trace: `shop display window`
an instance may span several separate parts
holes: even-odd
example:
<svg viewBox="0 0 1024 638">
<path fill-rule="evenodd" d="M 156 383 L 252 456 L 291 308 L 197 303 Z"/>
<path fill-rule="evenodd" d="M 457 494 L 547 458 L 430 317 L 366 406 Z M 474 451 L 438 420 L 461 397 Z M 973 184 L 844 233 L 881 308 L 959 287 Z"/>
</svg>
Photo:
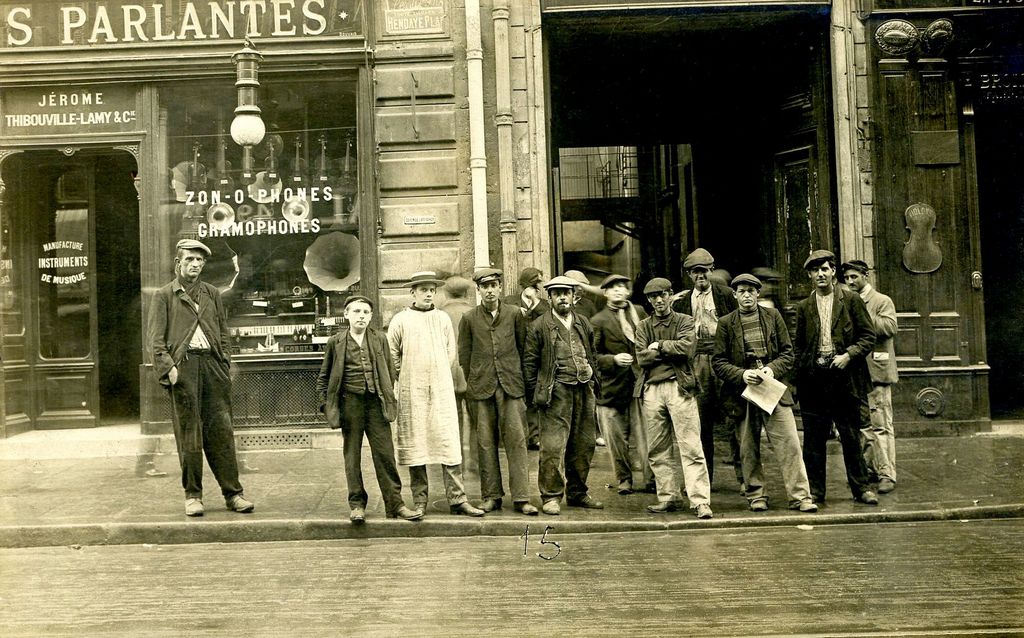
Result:
<svg viewBox="0 0 1024 638">
<path fill-rule="evenodd" d="M 202 277 L 221 290 L 228 315 L 233 349 L 236 354 L 315 352 L 337 327 L 344 299 L 360 289 L 360 211 L 356 149 L 356 80 L 344 80 L 311 79 L 303 82 L 262 80 L 258 102 L 267 131 L 260 145 L 240 148 L 229 135 L 236 97 L 231 83 L 214 86 L 172 85 L 160 87 L 161 130 L 166 140 L 161 174 L 165 176 L 158 230 L 170 248 L 181 238 L 197 238 L 213 250 Z M 168 250 L 166 272 L 173 272 L 173 250 Z"/>
</svg>

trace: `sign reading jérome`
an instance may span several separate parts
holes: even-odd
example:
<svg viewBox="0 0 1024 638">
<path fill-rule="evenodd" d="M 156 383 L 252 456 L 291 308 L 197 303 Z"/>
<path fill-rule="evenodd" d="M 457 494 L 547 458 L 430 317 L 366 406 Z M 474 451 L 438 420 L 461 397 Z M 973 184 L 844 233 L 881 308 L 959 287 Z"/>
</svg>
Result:
<svg viewBox="0 0 1024 638">
<path fill-rule="evenodd" d="M 0 109 L 0 135 L 8 136 L 60 134 L 89 132 L 124 132 L 138 129 L 134 87 L 122 85 L 105 85 L 101 87 L 68 87 L 57 91 L 16 88 L 5 91 Z"/>
<path fill-rule="evenodd" d="M 335 36 L 345 34 L 360 34 L 362 29 L 361 0 L 102 0 L 87 2 L 56 2 L 52 0 L 14 0 L 0 5 L 0 15 L 6 36 L 0 36 L 0 48 L 55 46 L 59 47 L 155 44 L 166 44 L 178 41 L 235 40 L 245 38 Z"/>
</svg>

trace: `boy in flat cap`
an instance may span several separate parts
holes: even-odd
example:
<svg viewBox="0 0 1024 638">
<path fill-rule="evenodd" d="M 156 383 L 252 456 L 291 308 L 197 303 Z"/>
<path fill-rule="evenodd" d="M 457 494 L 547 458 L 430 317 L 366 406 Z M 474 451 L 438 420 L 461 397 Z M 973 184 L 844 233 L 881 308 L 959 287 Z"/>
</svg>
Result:
<svg viewBox="0 0 1024 638">
<path fill-rule="evenodd" d="M 343 313 L 348 325 L 340 330 L 327 341 L 322 364 L 316 384 L 321 410 L 325 414 L 329 428 L 342 430 L 344 445 L 343 451 L 351 522 L 358 525 L 364 522 L 368 496 L 364 486 L 361 468 L 361 456 L 364 433 L 369 442 L 374 469 L 384 502 L 386 517 L 413 520 L 422 519 L 422 513 L 408 508 L 401 498 L 401 481 L 396 465 L 390 421 L 396 418 L 397 406 L 393 388 L 394 368 L 386 337 L 369 325 L 373 312 L 373 302 L 363 295 L 352 295 L 346 299 Z"/>
<path fill-rule="evenodd" d="M 515 307 L 501 302 L 502 271 L 486 267 L 473 275 L 482 302 L 461 317 L 458 333 L 458 356 L 462 369 L 466 372 L 467 384 L 465 395 L 471 427 L 476 434 L 476 450 L 483 501 L 480 508 L 486 512 L 501 509 L 504 494 L 499 457 L 499 441 L 503 442 L 506 453 L 510 489 L 515 510 L 526 515 L 536 515 L 539 510 L 528 502 L 530 493 L 526 433 L 525 385 L 522 358 L 526 337 L 526 324 L 522 313 Z"/>
<path fill-rule="evenodd" d="M 897 383 L 898 375 L 893 338 L 898 331 L 897 314 L 892 299 L 876 290 L 868 280 L 870 267 L 862 260 L 851 260 L 841 266 L 846 283 L 852 291 L 858 294 L 865 303 L 876 334 L 876 341 L 867 363 L 873 387 L 868 395 L 870 414 L 870 427 L 861 430 L 864 455 L 870 478 L 873 473 L 878 478 L 878 493 L 888 493 L 896 488 L 896 477 L 895 459 L 896 455 L 891 392 L 891 385 Z"/>
<path fill-rule="evenodd" d="M 671 283 L 666 279 L 657 277 L 650 280 L 644 288 L 644 293 L 653 309 L 653 315 L 641 321 L 636 330 L 637 358 L 641 371 L 634 390 L 634 396 L 641 398 L 649 448 L 649 462 L 655 477 L 659 502 L 646 508 L 653 513 L 666 513 L 683 509 L 682 488 L 686 489 L 690 505 L 698 518 L 707 519 L 714 517 L 710 505 L 710 481 L 700 439 L 700 420 L 696 397 L 697 385 L 691 362 L 695 352 L 694 321 L 690 316 L 672 311 L 670 304 L 672 293 Z"/>
<path fill-rule="evenodd" d="M 530 324 L 524 356 L 524 371 L 528 397 L 537 407 L 541 418 L 539 475 L 538 480 L 545 514 L 556 515 L 560 513 L 560 501 L 564 493 L 568 506 L 599 509 L 604 506 L 588 494 L 587 480 L 596 444 L 596 409 L 594 388 L 598 383 L 593 330 L 587 319 L 573 312 L 574 289 L 579 284 L 570 278 L 559 275 L 545 284 L 553 308 Z"/>
<path fill-rule="evenodd" d="M 155 292 L 150 309 L 147 336 L 156 377 L 170 394 L 174 432 L 185 494 L 185 512 L 188 517 L 204 515 L 202 478 L 204 453 L 224 496 L 227 508 L 236 512 L 248 513 L 254 511 L 254 504 L 245 498 L 239 478 L 230 404 L 231 379 L 230 374 L 229 334 L 225 310 L 218 288 L 200 280 L 200 275 L 211 252 L 206 245 L 194 239 L 182 239 L 176 245 L 175 280 Z"/>
<path fill-rule="evenodd" d="M 428 487 L 427 464 L 441 464 L 446 496 L 451 513 L 483 517 L 484 512 L 470 504 L 464 490 L 461 464 L 462 453 L 452 370 L 456 363 L 456 345 L 453 328 L 448 315 L 434 307 L 433 300 L 437 287 L 444 283 L 432 272 L 413 273 L 409 282 L 413 302 L 411 306 L 395 314 L 388 327 L 388 340 L 398 382 L 398 408 L 396 436 L 398 464 L 409 466 L 414 509 L 423 514 L 428 506 Z"/>
<path fill-rule="evenodd" d="M 824 503 L 826 492 L 826 446 L 833 422 L 838 430 L 850 490 L 855 499 L 869 505 L 878 505 L 878 497 L 871 489 L 861 449 L 860 432 L 868 415 L 867 398 L 871 383 L 865 359 L 873 348 L 875 336 L 870 317 L 861 298 L 836 284 L 835 255 L 828 250 L 814 250 L 803 263 L 815 292 L 798 304 L 795 340 L 796 376 L 804 428 L 804 460 L 812 495 L 817 503 Z"/>
<path fill-rule="evenodd" d="M 811 497 L 793 410 L 793 399 L 788 389 L 770 415 L 742 398 L 745 388 L 763 383 L 761 375 L 781 381 L 787 376 L 793 365 L 793 348 L 785 321 L 778 309 L 759 306 L 758 298 L 763 283 L 751 274 L 741 274 L 731 281 L 738 303 L 738 309 L 722 317 L 719 322 L 712 363 L 716 374 L 723 382 L 723 398 L 732 412 L 739 416 L 741 456 L 746 498 L 752 511 L 763 511 L 768 509 L 760 450 L 761 435 L 764 430 L 781 467 L 790 507 L 805 512 L 814 512 L 818 509 Z"/>
<path fill-rule="evenodd" d="M 643 466 L 643 481 L 641 489 L 647 491 L 648 486 L 654 487 L 654 478 L 648 462 L 646 433 L 638 400 L 633 397 L 633 390 L 640 371 L 636 358 L 636 328 L 647 315 L 645 311 L 628 301 L 631 293 L 629 277 L 612 273 L 601 284 L 607 300 L 605 307 L 590 320 L 594 330 L 600 388 L 597 398 L 597 418 L 606 441 L 618 484 L 618 493 L 625 495 L 633 492 L 633 470 L 629 452 L 630 433 L 635 436 L 638 454 Z"/>
<path fill-rule="evenodd" d="M 720 394 L 721 383 L 713 373 L 711 359 L 714 349 L 714 342 L 719 319 L 738 307 L 731 288 L 712 278 L 715 267 L 714 257 L 704 248 L 697 248 L 686 257 L 682 265 L 695 285 L 691 290 L 686 290 L 673 298 L 672 311 L 693 317 L 696 336 L 696 353 L 691 361 L 697 380 L 697 398 L 701 424 L 701 442 L 710 480 L 713 484 L 715 452 L 714 442 L 716 427 L 729 439 L 738 481 L 742 483 L 742 475 L 739 465 L 739 451 L 734 422 L 723 413 Z"/>
</svg>

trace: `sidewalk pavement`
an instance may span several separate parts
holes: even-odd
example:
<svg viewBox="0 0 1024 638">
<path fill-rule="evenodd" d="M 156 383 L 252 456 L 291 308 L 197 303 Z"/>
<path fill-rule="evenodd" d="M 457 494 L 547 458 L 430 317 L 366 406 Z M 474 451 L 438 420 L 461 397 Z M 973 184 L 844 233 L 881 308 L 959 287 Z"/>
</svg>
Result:
<svg viewBox="0 0 1024 638">
<path fill-rule="evenodd" d="M 334 448 L 240 451 L 246 496 L 257 504 L 254 514 L 227 512 L 210 470 L 204 476 L 206 515 L 201 518 L 186 518 L 177 459 L 171 437 L 117 437 L 129 427 L 83 434 L 26 433 L 0 442 L 0 547 L 155 543 L 160 544 L 393 537 L 522 535 L 528 524 L 535 534 L 549 525 L 556 534 L 880 522 L 1024 516 L 1024 428 L 1019 425 L 985 434 L 950 438 L 904 438 L 897 441 L 898 487 L 875 507 L 854 502 L 847 487 L 838 442 L 829 442 L 828 501 L 816 515 L 788 511 L 779 466 L 764 442 L 765 475 L 772 508 L 766 512 L 751 512 L 739 492 L 732 466 L 717 465 L 712 495 L 713 520 L 698 521 L 690 511 L 652 515 L 644 508 L 657 500 L 653 494 L 618 495 L 607 449 L 597 448 L 588 484 L 593 497 L 605 503 L 605 510 L 584 510 L 563 506 L 561 516 L 526 517 L 513 511 L 507 498 L 504 509 L 479 518 L 449 515 L 438 466 L 430 468 L 431 502 L 425 518 L 420 523 L 386 519 L 368 451 L 364 446 L 363 474 L 369 497 L 366 525 L 350 525 L 339 435 Z M 465 470 L 465 484 L 471 500 L 479 503 L 479 478 L 471 466 Z M 537 452 L 530 452 L 534 505 L 541 505 L 536 488 Z M 406 502 L 410 502 L 407 469 L 400 468 Z M 64 440 L 63 453 L 56 453 L 51 440 Z"/>
</svg>

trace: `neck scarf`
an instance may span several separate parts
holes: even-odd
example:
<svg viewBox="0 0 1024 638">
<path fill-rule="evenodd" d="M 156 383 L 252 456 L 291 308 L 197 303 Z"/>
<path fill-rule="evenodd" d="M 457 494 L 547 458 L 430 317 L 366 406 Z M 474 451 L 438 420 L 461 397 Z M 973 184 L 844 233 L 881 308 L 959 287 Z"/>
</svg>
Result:
<svg viewBox="0 0 1024 638">
<path fill-rule="evenodd" d="M 619 303 L 609 302 L 608 305 L 616 316 L 624 335 L 630 343 L 635 344 L 635 327 L 639 322 L 639 318 L 634 305 L 626 300 Z"/>
</svg>

